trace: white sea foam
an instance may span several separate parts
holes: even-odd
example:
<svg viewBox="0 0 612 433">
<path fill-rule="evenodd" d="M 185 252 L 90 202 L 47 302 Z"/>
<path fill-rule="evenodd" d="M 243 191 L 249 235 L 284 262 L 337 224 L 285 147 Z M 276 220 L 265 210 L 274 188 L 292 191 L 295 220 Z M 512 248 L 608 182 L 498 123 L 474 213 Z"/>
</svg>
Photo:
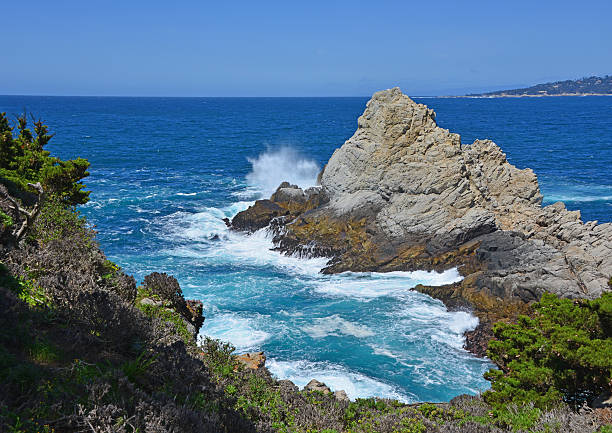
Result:
<svg viewBox="0 0 612 433">
<path fill-rule="evenodd" d="M 254 317 L 247 317 L 234 313 L 223 313 L 206 319 L 206 320 L 199 334 L 224 341 L 228 341 L 234 345 L 238 352 L 242 352 L 259 349 L 264 342 L 270 338 L 270 333 L 260 329 L 258 325 L 261 325 L 262 317 L 258 316 Z"/>
<path fill-rule="evenodd" d="M 283 181 L 286 181 L 304 188 L 314 186 L 320 169 L 316 162 L 301 155 L 295 149 L 288 147 L 281 147 L 277 149 L 269 149 L 255 158 L 247 158 L 252 166 L 252 170 L 246 177 L 248 184 L 262 194 L 263 197 L 269 197 Z"/>
<path fill-rule="evenodd" d="M 401 354 L 393 352 L 390 350 L 384 347 L 379 346 L 374 344 L 369 344 L 368 346 L 370 347 L 375 355 L 385 356 L 393 359 L 396 360 L 405 365 L 410 365 L 404 363 L 405 357 Z"/>
<path fill-rule="evenodd" d="M 233 263 L 254 266 L 270 266 L 281 269 L 286 272 L 293 274 L 313 276 L 317 276 L 322 268 L 326 265 L 328 259 L 324 258 L 301 258 L 284 255 L 276 251 L 272 251 L 273 245 L 270 234 L 263 229 L 249 235 L 239 234 L 230 232 L 226 241 L 221 244 L 216 248 L 208 250 L 205 254 L 206 257 L 217 259 L 219 261 L 228 261 Z"/>
<path fill-rule="evenodd" d="M 458 334 L 462 334 L 467 331 L 475 329 L 478 326 L 479 320 L 476 316 L 466 312 L 459 311 L 451 313 L 450 330 Z"/>
<path fill-rule="evenodd" d="M 393 386 L 360 373 L 352 371 L 343 366 L 327 362 L 311 362 L 303 360 L 293 361 L 280 361 L 273 359 L 267 359 L 266 366 L 274 376 L 280 379 L 288 379 L 302 389 L 310 380 L 315 379 L 324 383 L 333 390 L 344 390 L 350 399 L 363 398 L 375 396 L 385 398 L 393 398 L 408 403 L 416 401 L 415 396 L 406 395 Z"/>
<path fill-rule="evenodd" d="M 411 330 L 411 335 L 405 335 L 406 340 L 427 339 L 442 344 L 455 350 L 463 350 L 464 338 L 464 332 L 475 329 L 479 322 L 478 318 L 467 312 L 459 311 L 451 312 L 440 302 L 428 302 L 424 300 L 420 302 L 408 302 L 389 314 L 391 322 L 402 329 Z M 424 294 L 414 293 L 415 297 L 428 298 Z"/>
<path fill-rule="evenodd" d="M 320 318 L 315 318 L 310 325 L 303 326 L 301 329 L 313 338 L 323 338 L 329 336 L 333 336 L 346 335 L 361 338 L 369 337 L 376 334 L 366 326 L 357 324 L 344 319 L 336 314 L 331 316 Z"/>
<path fill-rule="evenodd" d="M 239 212 L 248 208 L 254 202 L 248 201 L 239 201 L 223 208 L 207 207 L 202 212 L 190 213 L 179 211 L 165 217 L 160 221 L 160 225 L 166 230 L 165 235 L 170 238 L 196 242 L 203 242 L 215 237 L 228 238 L 228 230 L 223 218 L 231 218 Z"/>
<path fill-rule="evenodd" d="M 196 196 L 198 192 L 186 193 L 179 192 L 175 194 L 178 196 Z"/>
<path fill-rule="evenodd" d="M 358 273 L 348 272 L 332 276 L 316 284 L 314 290 L 322 295 L 338 297 L 349 297 L 363 299 L 370 299 L 385 296 L 397 296 L 404 295 L 410 289 L 419 284 L 423 284 L 435 286 L 454 283 L 462 280 L 456 268 L 441 273 L 424 271 L 377 273 Z"/>
<path fill-rule="evenodd" d="M 568 202 L 583 202 L 606 201 L 612 201 L 612 195 L 593 195 L 576 193 L 574 194 L 553 194 L 545 196 L 545 200 L 548 202 L 555 202 L 559 201 Z"/>
</svg>

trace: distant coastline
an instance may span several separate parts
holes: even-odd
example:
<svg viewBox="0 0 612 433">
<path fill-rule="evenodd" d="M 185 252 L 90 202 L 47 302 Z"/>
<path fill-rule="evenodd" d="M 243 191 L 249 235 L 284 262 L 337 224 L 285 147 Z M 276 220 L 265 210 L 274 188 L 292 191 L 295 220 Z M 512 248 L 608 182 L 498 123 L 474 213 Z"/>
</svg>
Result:
<svg viewBox="0 0 612 433">
<path fill-rule="evenodd" d="M 439 96 L 439 98 L 466 98 L 483 99 L 506 98 L 534 98 L 557 97 L 574 97 L 597 96 L 605 96 L 609 97 L 612 96 L 612 93 L 573 93 L 551 94 L 509 94 L 504 93 L 491 95 L 486 94 L 480 95 L 466 95 L 444 96 Z"/>
<path fill-rule="evenodd" d="M 507 89 L 489 92 L 468 94 L 460 97 L 494 98 L 505 97 L 537 97 L 560 96 L 612 96 L 612 76 L 607 75 L 602 77 L 596 76 L 586 77 L 574 80 L 570 80 L 551 82 L 533 85 L 529 87 L 513 89 Z"/>
</svg>

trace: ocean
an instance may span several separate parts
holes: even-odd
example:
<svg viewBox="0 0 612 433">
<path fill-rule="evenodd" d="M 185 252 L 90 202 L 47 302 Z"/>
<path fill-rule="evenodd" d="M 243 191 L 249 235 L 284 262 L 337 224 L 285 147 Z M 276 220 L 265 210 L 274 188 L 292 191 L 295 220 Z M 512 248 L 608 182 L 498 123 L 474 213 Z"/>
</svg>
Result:
<svg viewBox="0 0 612 433">
<path fill-rule="evenodd" d="M 409 290 L 418 283 L 443 284 L 460 279 L 456 269 L 441 274 L 424 272 L 319 274 L 326 260 L 286 257 L 270 250 L 272 244 L 265 230 L 249 236 L 228 231 L 221 219 L 244 209 L 257 198 L 269 196 L 283 180 L 309 187 L 334 150 L 352 135 L 368 98 L 129 98 L 0 96 L 0 110 L 15 116 L 25 109 L 44 120 L 56 134 L 48 149 L 62 158 L 86 157 L 92 164 L 86 184 L 92 190 L 91 201 L 80 209 L 97 231 L 102 250 L 139 281 L 151 271 L 167 272 L 177 277 L 186 296 L 204 301 L 206 320 L 200 334 L 232 342 L 238 353 L 263 349 L 268 357 L 267 366 L 276 377 L 291 380 L 301 387 L 314 377 L 335 389 L 344 389 L 351 398 L 374 396 L 395 398 L 405 401 L 446 401 L 461 393 L 477 393 L 489 387 L 482 375 L 492 365 L 485 359 L 477 359 L 462 349 L 464 330 L 476 327 L 477 319 L 467 312 L 448 312 L 441 302 Z M 547 204 L 562 199 L 570 209 L 582 211 L 583 220 L 612 221 L 612 97 L 559 97 L 555 98 L 468 99 L 414 98 L 436 110 L 438 125 L 461 134 L 463 143 L 488 138 L 499 144 L 514 165 L 535 169 Z"/>
</svg>

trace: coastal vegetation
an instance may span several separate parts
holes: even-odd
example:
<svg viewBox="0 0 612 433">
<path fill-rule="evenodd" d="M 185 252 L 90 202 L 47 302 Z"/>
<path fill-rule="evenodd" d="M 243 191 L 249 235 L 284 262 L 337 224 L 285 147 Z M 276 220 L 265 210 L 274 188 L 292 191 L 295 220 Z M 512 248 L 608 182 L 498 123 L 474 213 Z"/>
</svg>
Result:
<svg viewBox="0 0 612 433">
<path fill-rule="evenodd" d="M 201 304 L 186 300 L 175 278 L 157 272 L 146 276 L 140 287 L 99 249 L 94 232 L 74 206 L 89 199 L 81 180 L 87 175 L 87 160 L 61 161 L 42 148 L 52 138 L 43 122 L 35 121 L 33 135 L 24 116 L 19 118 L 14 129 L 3 114 L 0 120 L 1 183 L 6 187 L 0 191 L 1 230 L 0 273 L 0 431 L 15 432 L 178 432 L 210 432 L 391 433 L 523 431 L 540 432 L 612 432 L 610 409 L 591 410 L 580 405 L 610 386 L 610 359 L 612 300 L 608 295 L 593 301 L 569 301 L 546 295 L 534 308 L 533 316 L 521 316 L 516 324 L 502 323 L 495 326 L 495 339 L 490 346 L 490 356 L 500 369 L 489 373 L 493 388 L 482 397 L 462 395 L 447 403 L 406 404 L 392 400 L 373 398 L 348 401 L 328 392 L 299 390 L 292 382 L 274 379 L 266 368 L 250 369 L 238 360 L 231 344 L 209 339 L 195 339 L 203 320 Z M 24 227 L 23 236 L 16 237 L 15 226 Z M 38 183 L 42 192 L 31 188 Z"/>
<path fill-rule="evenodd" d="M 541 409 L 557 405 L 562 400 L 573 407 L 578 408 L 590 402 L 600 394 L 612 392 L 612 293 L 608 292 L 594 300 L 578 300 L 560 299 L 553 295 L 544 294 L 539 302 L 535 304 L 533 317 L 520 316 L 516 323 L 499 322 L 494 327 L 495 340 L 490 341 L 488 355 L 498 368 L 488 372 L 486 376 L 492 383 L 492 389 L 484 394 L 485 401 L 495 406 L 502 406 L 507 403 L 530 404 Z"/>
</svg>

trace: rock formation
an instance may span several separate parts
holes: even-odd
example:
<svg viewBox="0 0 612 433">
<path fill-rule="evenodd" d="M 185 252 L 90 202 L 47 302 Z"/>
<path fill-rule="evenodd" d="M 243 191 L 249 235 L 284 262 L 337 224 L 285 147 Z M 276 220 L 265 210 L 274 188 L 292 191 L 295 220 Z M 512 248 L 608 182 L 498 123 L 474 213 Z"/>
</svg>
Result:
<svg viewBox="0 0 612 433">
<path fill-rule="evenodd" d="M 344 390 L 337 390 L 332 392 L 330 388 L 326 384 L 315 379 L 311 379 L 308 383 L 303 389 L 304 391 L 313 392 L 319 392 L 323 394 L 332 394 L 336 400 L 345 402 L 349 402 L 350 400 L 348 396 Z"/>
<path fill-rule="evenodd" d="M 265 353 L 261 351 L 257 352 L 246 353 L 241 355 L 237 355 L 236 358 L 243 366 L 249 369 L 256 370 L 264 367 L 266 359 Z"/>
<path fill-rule="evenodd" d="M 490 140 L 477 140 L 469 145 L 462 144 L 459 135 L 437 126 L 433 110 L 412 100 L 396 88 L 376 93 L 368 103 L 354 135 L 335 151 L 319 176 L 320 188 L 304 191 L 285 182 L 268 201 L 261 202 L 234 217 L 233 226 L 243 230 L 245 219 L 257 220 L 251 228 L 258 228 L 268 223 L 275 234 L 274 242 L 279 250 L 291 254 L 305 254 L 331 257 L 324 272 L 333 273 L 345 271 L 442 270 L 457 267 L 465 279 L 460 283 L 444 287 L 420 287 L 416 289 L 443 300 L 452 307 L 472 307 L 485 323 L 521 312 L 523 303 L 537 300 L 545 290 L 569 298 L 595 298 L 608 289 L 612 270 L 612 224 L 582 223 L 579 211 L 568 211 L 560 201 L 544 208 L 536 176 L 531 169 L 519 169 L 509 163 L 500 148 Z M 260 209 L 276 207 L 263 218 Z"/>
</svg>

